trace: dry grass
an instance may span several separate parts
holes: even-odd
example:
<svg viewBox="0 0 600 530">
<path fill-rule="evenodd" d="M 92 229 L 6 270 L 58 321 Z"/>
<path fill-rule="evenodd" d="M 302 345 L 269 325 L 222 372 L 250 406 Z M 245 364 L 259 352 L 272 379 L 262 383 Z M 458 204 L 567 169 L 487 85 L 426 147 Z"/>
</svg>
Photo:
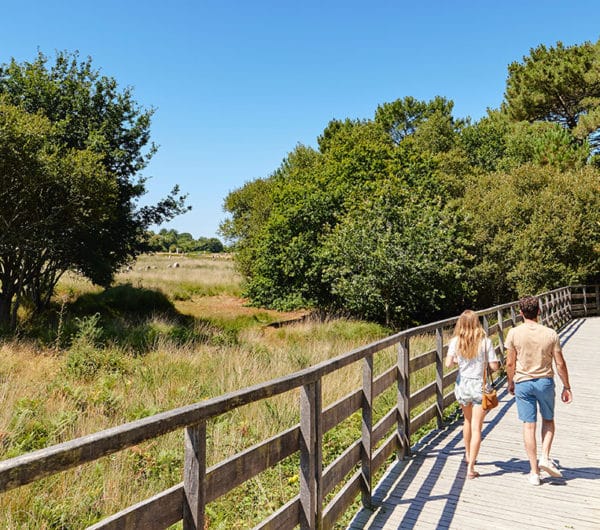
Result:
<svg viewBox="0 0 600 530">
<path fill-rule="evenodd" d="M 17 340 L 2 344 L 0 351 L 0 458 L 5 458 L 244 387 L 301 369 L 377 339 L 385 332 L 375 325 L 343 320 L 320 321 L 310 320 L 277 328 L 267 325 L 273 322 L 293 320 L 306 315 L 306 311 L 284 313 L 249 307 L 239 296 L 241 286 L 231 260 L 206 257 L 187 258 L 162 256 L 142 256 L 130 271 L 118 274 L 117 281 L 146 289 L 159 290 L 172 300 L 177 311 L 194 319 L 190 329 L 161 315 L 152 315 L 141 327 L 154 333 L 150 348 L 140 354 L 113 341 L 97 344 L 90 340 L 68 342 L 62 349 Z M 5 529 L 57 529 L 80 528 L 169 487 L 181 480 L 182 432 L 174 433 L 0 496 L 0 511 Z M 298 422 L 297 391 L 232 411 L 208 425 L 208 463 L 213 464 Z M 268 511 L 297 492 L 297 463 L 283 463 L 207 509 L 212 528 L 246 528 Z M 57 290 L 57 300 L 72 301 L 82 294 L 100 292 L 97 288 L 72 273 L 61 280 Z M 360 381 L 360 369 L 349 368 L 343 379 L 329 378 L 323 400 L 328 404 L 347 393 L 350 382 Z M 91 358 L 98 364 L 87 374 L 77 362 Z M 175 340 L 185 330 L 192 339 Z M 167 268 L 176 258 L 180 267 Z"/>
<path fill-rule="evenodd" d="M 164 315 L 154 315 L 128 329 L 128 336 L 97 343 L 89 335 L 66 343 L 62 349 L 16 340 L 0 345 L 0 458 L 5 458 L 228 392 L 297 371 L 381 338 L 387 331 L 376 325 L 344 319 L 322 321 L 306 318 L 306 311 L 284 313 L 249 307 L 239 295 L 242 286 L 230 259 L 222 258 L 157 255 L 140 257 L 131 271 L 119 273 L 116 281 L 162 292 L 173 302 L 177 311 L 192 320 L 185 324 Z M 0 495 L 0 512 L 6 529 L 62 529 L 81 528 L 182 481 L 182 432 L 175 432 L 94 462 Z M 229 412 L 208 425 L 208 458 L 210 466 L 299 422 L 297 390 Z M 249 528 L 298 492 L 298 459 L 290 458 L 206 508 L 211 528 Z M 326 407 L 361 385 L 362 363 L 356 364 L 324 378 L 323 401 Z M 360 433 L 360 419 L 357 415 L 324 437 L 324 456 L 326 465 Z M 73 300 L 82 294 L 100 291 L 74 274 L 63 277 L 56 292 L 58 300 Z M 375 357 L 375 372 L 381 373 L 396 361 L 396 349 L 390 348 Z M 411 356 L 434 348 L 435 336 L 411 339 Z M 136 350 L 131 336 L 142 333 L 152 337 L 146 350 Z M 395 389 L 378 399 L 394 403 Z M 274 322 L 297 321 L 280 327 L 269 326 Z M 424 382 L 411 379 L 413 391 Z M 177 261 L 180 267 L 166 267 Z M 430 380 L 430 373 L 418 377 Z"/>
</svg>

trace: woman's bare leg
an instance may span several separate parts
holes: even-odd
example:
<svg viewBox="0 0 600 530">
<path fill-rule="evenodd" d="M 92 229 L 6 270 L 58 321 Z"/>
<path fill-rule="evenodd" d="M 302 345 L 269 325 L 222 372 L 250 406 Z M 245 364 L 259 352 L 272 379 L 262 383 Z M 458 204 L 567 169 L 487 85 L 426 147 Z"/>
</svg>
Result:
<svg viewBox="0 0 600 530">
<path fill-rule="evenodd" d="M 463 423 L 463 437 L 465 448 L 465 458 L 468 463 L 470 460 L 470 455 L 471 433 L 472 411 L 473 407 L 471 403 L 466 405 L 461 405 L 464 420 Z"/>
<path fill-rule="evenodd" d="M 470 459 L 469 457 L 467 475 L 472 477 L 477 475 L 477 473 L 474 466 L 480 449 L 481 442 L 481 438 L 484 416 L 485 418 L 485 412 L 480 405 L 473 405 L 472 408 L 470 432 L 471 431 L 469 451 Z"/>
</svg>

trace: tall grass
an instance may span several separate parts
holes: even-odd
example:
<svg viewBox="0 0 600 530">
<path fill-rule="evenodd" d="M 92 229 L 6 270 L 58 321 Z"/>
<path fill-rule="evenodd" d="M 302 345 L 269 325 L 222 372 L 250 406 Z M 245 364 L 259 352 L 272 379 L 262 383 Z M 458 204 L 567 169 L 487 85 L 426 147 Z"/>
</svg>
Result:
<svg viewBox="0 0 600 530">
<path fill-rule="evenodd" d="M 116 287 L 104 293 L 74 275 L 66 275 L 57 288 L 57 318 L 48 318 L 47 329 L 35 337 L 39 324 L 31 330 L 29 340 L 14 340 L 0 345 L 0 458 L 4 459 L 176 407 L 193 403 L 302 369 L 383 337 L 389 332 L 377 325 L 344 319 L 318 320 L 308 319 L 277 328 L 268 324 L 304 316 L 305 312 L 283 313 L 247 307 L 239 297 L 240 281 L 229 259 L 144 256 L 133 265 L 133 270 L 119 274 Z M 182 481 L 183 432 L 175 432 L 74 469 L 0 495 L 0 512 L 6 529 L 79 529 Z M 208 424 L 208 464 L 214 464 L 299 422 L 297 390 L 226 413 Z M 299 492 L 297 455 L 270 469 L 207 507 L 209 528 L 249 528 Z M 360 362 L 326 378 L 323 385 L 323 406 L 333 403 L 361 384 Z M 335 430 L 325 435 L 323 443 L 325 466 L 360 435 L 360 417 L 356 414 Z M 375 371 L 380 374 L 397 360 L 392 347 L 376 356 Z M 379 398 L 376 413 L 393 405 L 396 396 L 393 388 Z M 430 338 L 411 346 L 415 354 L 430 348 Z M 179 268 L 166 267 L 177 259 Z"/>
</svg>

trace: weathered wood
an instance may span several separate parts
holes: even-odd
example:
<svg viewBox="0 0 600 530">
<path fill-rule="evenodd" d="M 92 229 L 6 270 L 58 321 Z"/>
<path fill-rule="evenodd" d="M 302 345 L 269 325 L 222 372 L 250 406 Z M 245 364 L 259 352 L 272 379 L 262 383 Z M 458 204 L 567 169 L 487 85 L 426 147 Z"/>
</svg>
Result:
<svg viewBox="0 0 600 530">
<path fill-rule="evenodd" d="M 381 505 L 374 511 L 361 510 L 348 526 L 348 530 L 396 530 L 400 528 L 439 528 L 473 530 L 503 528 L 543 529 L 552 528 L 597 528 L 600 520 L 600 461 L 592 449 L 600 436 L 600 424 L 590 420 L 590 414 L 599 411 L 590 409 L 596 395 L 600 366 L 595 360 L 600 356 L 600 319 L 593 317 L 560 332 L 575 398 L 572 404 L 566 405 L 557 401 L 555 410 L 557 427 L 551 454 L 562 469 L 565 479 L 554 479 L 542 472 L 542 486 L 532 488 L 527 481 L 529 465 L 522 437 L 522 424 L 518 418 L 514 398 L 505 391 L 500 392 L 500 406 L 486 414 L 477 468 L 481 475 L 478 480 L 467 480 L 461 421 L 433 433 L 419 443 L 413 459 L 394 463 L 374 491 L 374 499 L 381 500 Z"/>
<path fill-rule="evenodd" d="M 381 418 L 373 428 L 372 438 L 374 447 L 390 430 L 393 427 L 398 423 L 398 412 L 396 408 L 392 408 L 391 410 L 387 412 L 385 416 Z"/>
<path fill-rule="evenodd" d="M 298 495 L 262 522 L 255 526 L 253 530 L 282 530 L 293 529 L 299 524 L 300 512 L 300 499 Z"/>
<path fill-rule="evenodd" d="M 183 482 L 175 486 L 107 518 L 91 526 L 86 530 L 113 530 L 134 529 L 155 530 L 167 528 L 181 520 L 183 516 L 183 508 L 184 488 Z"/>
<path fill-rule="evenodd" d="M 322 493 L 324 497 L 330 493 L 361 460 L 361 440 L 356 440 L 324 470 L 322 482 Z"/>
<path fill-rule="evenodd" d="M 211 502 L 265 470 L 291 455 L 299 450 L 300 427 L 297 425 L 228 459 L 209 469 L 206 474 L 206 503 Z"/>
<path fill-rule="evenodd" d="M 409 360 L 410 356 L 409 339 L 403 336 L 398 345 L 398 396 L 397 403 L 399 420 L 398 427 L 398 435 L 402 443 L 402 452 L 399 457 L 407 456 L 410 452 L 410 404 L 409 395 L 410 395 Z"/>
<path fill-rule="evenodd" d="M 203 420 L 199 424 L 185 428 L 184 451 L 184 487 L 183 510 L 183 530 L 203 530 L 206 499 L 206 484 L 205 480 L 206 468 L 206 424 Z"/>
<path fill-rule="evenodd" d="M 435 366 L 436 370 L 435 383 L 436 391 L 435 389 L 437 410 L 436 409 L 437 424 L 438 428 L 441 428 L 443 424 L 443 375 L 443 329 L 441 328 L 436 328 L 436 357 Z"/>
<path fill-rule="evenodd" d="M 355 473 L 323 511 L 323 529 L 328 529 L 333 527 L 335 523 L 340 517 L 354 501 L 354 500 L 360 492 L 362 479 L 360 471 Z"/>
<path fill-rule="evenodd" d="M 410 425 L 411 432 L 415 432 L 419 429 L 425 425 L 430 421 L 435 418 L 436 414 L 436 404 L 430 406 L 423 411 L 418 415 L 411 420 Z"/>
<path fill-rule="evenodd" d="M 416 407 L 429 399 L 435 395 L 437 387 L 436 381 L 434 381 L 422 387 L 417 391 L 413 394 L 410 395 L 409 401 L 410 405 L 410 409 L 412 410 Z"/>
<path fill-rule="evenodd" d="M 321 490 L 322 468 L 322 456 L 321 439 L 322 435 L 321 418 L 321 384 L 320 380 L 302 387 L 300 395 L 300 501 L 301 508 L 300 513 L 300 526 L 302 530 L 311 530 L 321 528 Z"/>
<path fill-rule="evenodd" d="M 362 388 L 363 392 L 362 403 L 361 444 L 361 498 L 364 507 L 371 507 L 372 471 L 371 469 L 373 444 L 372 438 L 373 418 L 373 356 L 369 355 L 363 359 L 363 378 Z"/>
<path fill-rule="evenodd" d="M 375 452 L 373 458 L 373 469 L 378 470 L 384 465 L 388 458 L 401 447 L 399 438 L 397 433 L 392 433 Z"/>
<path fill-rule="evenodd" d="M 355 412 L 360 409 L 362 400 L 362 390 L 358 389 L 342 398 L 327 408 L 323 413 L 322 425 L 324 434 L 330 430 L 346 419 Z"/>
<path fill-rule="evenodd" d="M 444 409 L 455 401 L 453 393 L 441 394 L 456 379 L 457 371 L 440 373 L 440 351 L 444 355 L 448 348 L 443 343 L 443 330 L 457 322 L 455 317 L 404 331 L 290 375 L 198 403 L 169 411 L 15 458 L 0 463 L 0 492 L 99 458 L 144 441 L 186 427 L 186 458 L 184 487 L 180 485 L 126 509 L 98 523 L 98 528 L 156 528 L 176 522 L 174 518 L 186 518 L 185 528 L 202 526 L 203 506 L 297 451 L 301 453 L 301 495 L 264 522 L 264 528 L 284 528 L 312 518 L 312 525 L 305 528 L 318 528 L 322 519 L 322 497 L 343 481 L 357 461 L 358 441 L 322 473 L 321 441 L 323 432 L 334 427 L 361 408 L 363 412 L 361 445 L 362 467 L 368 471 L 361 474 L 363 486 L 370 481 L 375 470 L 398 448 L 401 457 L 410 450 L 409 435 L 436 417 L 439 425 Z M 242 405 L 296 389 L 302 388 L 301 424 L 254 446 L 207 470 L 205 459 L 205 421 Z M 564 326 L 573 315 L 600 315 L 600 287 L 596 285 L 556 289 L 540 295 L 543 317 L 548 324 L 558 328 Z M 363 387 L 321 411 L 321 377 L 361 360 L 364 364 Z M 498 337 L 497 353 L 502 356 L 504 332 L 507 326 L 514 326 L 523 319 L 516 315 L 519 303 L 511 302 L 478 312 L 489 334 Z M 373 427 L 372 422 L 373 399 L 385 391 L 397 379 L 398 404 Z M 398 348 L 398 363 L 377 377 L 373 376 L 373 355 L 396 344 Z M 410 359 L 410 338 L 429 333 L 436 333 L 436 349 Z M 410 373 L 435 363 L 436 379 L 410 395 Z M 411 420 L 411 409 L 434 395 L 437 401 Z M 375 446 L 397 422 L 397 430 L 375 451 Z M 336 504 L 322 521 L 328 520 L 342 504 Z M 350 495 L 347 485 L 342 487 L 342 497 Z M 510 312 L 510 318 L 504 319 L 504 312 Z M 303 515 L 307 504 L 309 516 Z"/>
<path fill-rule="evenodd" d="M 373 396 L 374 398 L 380 395 L 397 381 L 398 375 L 398 368 L 396 364 L 375 378 L 373 385 Z"/>
<path fill-rule="evenodd" d="M 435 350 L 431 350 L 431 351 L 421 354 L 410 359 L 408 369 L 410 373 L 414 373 L 419 370 L 432 364 L 435 363 L 436 356 L 437 354 Z"/>
</svg>

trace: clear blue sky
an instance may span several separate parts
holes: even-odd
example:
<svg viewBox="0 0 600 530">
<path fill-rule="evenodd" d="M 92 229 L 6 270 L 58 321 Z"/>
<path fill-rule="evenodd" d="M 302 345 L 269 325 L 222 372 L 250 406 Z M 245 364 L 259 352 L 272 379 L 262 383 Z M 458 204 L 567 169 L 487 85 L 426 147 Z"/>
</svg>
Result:
<svg viewBox="0 0 600 530">
<path fill-rule="evenodd" d="M 143 107 L 156 109 L 151 130 L 159 149 L 144 174 L 151 177 L 143 203 L 157 202 L 176 182 L 188 195 L 193 210 L 164 226 L 197 236 L 216 237 L 219 223 L 224 219 L 223 200 L 229 192 L 258 177 L 269 176 L 298 143 L 315 146 L 317 137 L 332 118 L 372 118 L 377 106 L 409 95 L 425 101 L 439 94 L 455 102 L 455 116 L 477 119 L 502 102 L 508 63 L 519 60 L 538 44 L 555 45 L 559 40 L 569 45 L 600 39 L 600 5 L 597 0 L 411 1 L 312 1 L 296 2 L 255 0 L 135 1 L 131 0 L 71 1 L 54 2 L 31 0 L 27 2 L 3 2 L 0 35 L 0 62 L 34 60 L 38 49 L 53 58 L 55 50 L 79 51 L 82 57 L 92 56 L 94 66 L 134 91 L 134 97 Z"/>
</svg>

